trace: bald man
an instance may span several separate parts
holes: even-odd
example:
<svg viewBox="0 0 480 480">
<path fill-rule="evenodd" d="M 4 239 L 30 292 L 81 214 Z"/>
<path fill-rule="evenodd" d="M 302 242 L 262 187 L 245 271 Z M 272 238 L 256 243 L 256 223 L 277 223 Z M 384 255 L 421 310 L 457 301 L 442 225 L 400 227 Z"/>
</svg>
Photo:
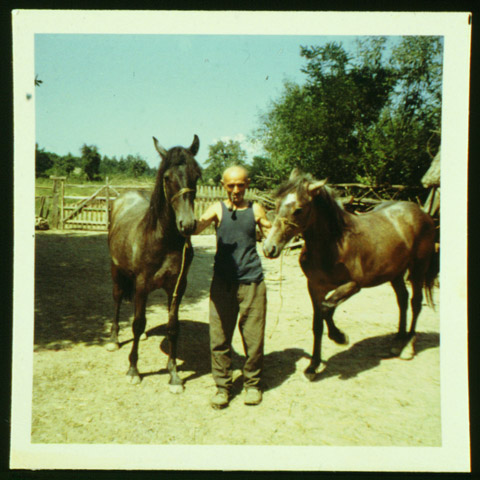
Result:
<svg viewBox="0 0 480 480">
<path fill-rule="evenodd" d="M 263 365 L 263 356 L 266 310 L 266 291 L 261 262 L 256 249 L 256 228 L 257 224 L 264 236 L 272 225 L 267 219 L 263 207 L 256 203 L 246 201 L 244 197 L 250 181 L 246 169 L 240 166 L 233 166 L 225 170 L 221 182 L 227 193 L 228 199 L 210 206 L 198 221 L 196 235 L 213 223 L 216 227 L 217 247 L 214 266 L 214 272 L 210 292 L 209 317 L 212 372 L 217 391 L 211 401 L 211 406 L 216 409 L 226 408 L 230 401 L 232 385 L 232 340 L 235 327 L 238 322 L 246 357 L 243 372 L 245 393 L 244 404 L 249 405 L 257 405 L 262 401 L 261 376 Z"/>
</svg>

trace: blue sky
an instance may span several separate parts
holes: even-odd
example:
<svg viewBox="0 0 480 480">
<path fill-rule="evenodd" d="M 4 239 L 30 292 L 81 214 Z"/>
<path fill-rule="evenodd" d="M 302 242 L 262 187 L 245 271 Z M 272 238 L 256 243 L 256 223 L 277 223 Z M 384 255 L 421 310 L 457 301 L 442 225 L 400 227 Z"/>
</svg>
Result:
<svg viewBox="0 0 480 480">
<path fill-rule="evenodd" d="M 300 56 L 300 45 L 320 45 L 333 40 L 340 42 L 349 50 L 354 51 L 355 37 L 297 36 L 198 35 L 120 35 L 36 34 L 35 39 L 35 73 L 43 83 L 35 89 L 36 111 L 36 140 L 40 148 L 62 155 L 69 153 L 78 155 L 83 144 L 96 145 L 102 155 L 114 156 L 139 155 L 154 167 L 160 162 L 153 146 L 152 135 L 166 148 L 177 145 L 189 146 L 195 133 L 199 135 L 201 146 L 197 159 L 203 164 L 208 155 L 208 146 L 220 139 L 240 140 L 250 157 L 259 151 L 248 143 L 248 137 L 259 124 L 259 114 L 267 109 L 271 101 L 280 97 L 285 79 L 303 84 L 306 76 L 299 71 L 306 61 Z"/>
</svg>

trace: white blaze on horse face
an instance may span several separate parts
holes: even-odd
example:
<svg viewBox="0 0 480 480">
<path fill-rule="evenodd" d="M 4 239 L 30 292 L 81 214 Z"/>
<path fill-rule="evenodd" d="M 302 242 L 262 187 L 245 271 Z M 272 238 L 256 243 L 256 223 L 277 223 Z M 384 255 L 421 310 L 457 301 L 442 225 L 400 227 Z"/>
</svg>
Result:
<svg viewBox="0 0 480 480">
<path fill-rule="evenodd" d="M 282 206 L 290 206 L 295 203 L 297 202 L 297 198 L 296 194 L 292 192 L 292 193 L 287 194 L 283 201 L 282 204 Z"/>
</svg>

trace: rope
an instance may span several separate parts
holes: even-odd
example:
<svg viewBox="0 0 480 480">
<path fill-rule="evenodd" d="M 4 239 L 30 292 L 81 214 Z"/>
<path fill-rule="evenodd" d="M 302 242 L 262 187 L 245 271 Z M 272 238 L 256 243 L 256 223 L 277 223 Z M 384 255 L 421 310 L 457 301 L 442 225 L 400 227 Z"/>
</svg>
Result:
<svg viewBox="0 0 480 480">
<path fill-rule="evenodd" d="M 165 178 L 163 178 L 163 187 L 165 199 L 170 203 L 171 203 L 180 196 L 186 193 L 193 192 L 195 192 L 195 190 L 186 187 L 181 189 L 177 192 L 169 199 L 167 197 L 167 192 Z"/>
<path fill-rule="evenodd" d="M 283 260 L 284 250 L 282 250 L 280 258 L 279 283 L 279 293 L 280 301 L 276 319 L 274 326 L 269 336 L 269 339 L 271 339 L 276 329 L 279 322 L 281 311 L 283 307 L 283 303 L 282 284 L 282 274 Z"/>
<path fill-rule="evenodd" d="M 185 264 L 186 253 L 186 249 L 189 248 L 190 240 L 190 238 L 187 238 L 184 244 L 182 254 L 182 260 L 180 272 L 178 276 L 172 298 L 172 303 L 176 300 L 178 292 L 178 288 L 183 275 Z"/>
</svg>

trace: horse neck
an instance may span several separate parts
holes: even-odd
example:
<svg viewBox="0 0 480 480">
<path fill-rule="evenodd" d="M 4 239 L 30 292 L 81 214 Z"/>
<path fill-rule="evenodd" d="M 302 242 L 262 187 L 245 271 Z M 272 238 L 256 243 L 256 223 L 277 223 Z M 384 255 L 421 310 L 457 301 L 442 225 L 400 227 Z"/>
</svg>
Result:
<svg viewBox="0 0 480 480">
<path fill-rule="evenodd" d="M 162 239 L 167 241 L 177 243 L 183 239 L 176 226 L 176 220 L 174 211 L 166 199 L 166 196 L 164 190 L 163 176 L 159 176 L 157 179 L 156 185 L 151 197 L 150 204 L 146 217 L 147 223 L 147 228 L 154 232 L 154 237 L 158 239 Z"/>
<path fill-rule="evenodd" d="M 339 235 L 333 231 L 328 218 L 315 203 L 312 214 L 312 221 L 303 233 L 307 251 L 313 257 L 318 259 L 322 265 L 326 268 L 332 267 L 338 256 L 338 246 L 341 241 L 343 234 Z M 346 221 L 346 212 L 339 212 Z"/>
</svg>

